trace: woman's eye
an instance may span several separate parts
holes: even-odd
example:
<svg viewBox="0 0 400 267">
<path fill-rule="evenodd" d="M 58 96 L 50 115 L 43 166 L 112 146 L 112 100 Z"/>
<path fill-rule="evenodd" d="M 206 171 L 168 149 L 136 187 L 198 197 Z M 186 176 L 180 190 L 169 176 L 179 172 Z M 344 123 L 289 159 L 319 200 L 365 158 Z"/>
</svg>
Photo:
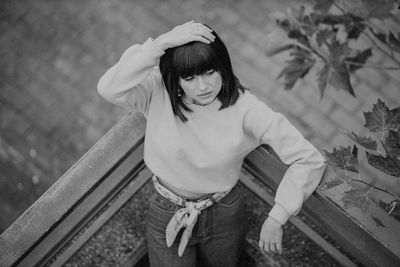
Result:
<svg viewBox="0 0 400 267">
<path fill-rule="evenodd" d="M 210 70 L 206 72 L 207 75 L 211 75 L 216 71 L 214 70 Z"/>
<path fill-rule="evenodd" d="M 182 78 L 183 80 L 188 81 L 192 80 L 194 77 L 195 76 L 190 76 Z"/>
</svg>

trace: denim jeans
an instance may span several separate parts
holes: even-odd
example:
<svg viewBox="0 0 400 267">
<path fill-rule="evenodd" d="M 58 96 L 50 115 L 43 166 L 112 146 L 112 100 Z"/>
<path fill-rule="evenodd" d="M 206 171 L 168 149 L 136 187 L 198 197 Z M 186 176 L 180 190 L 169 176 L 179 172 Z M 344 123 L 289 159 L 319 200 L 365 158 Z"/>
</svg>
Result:
<svg viewBox="0 0 400 267">
<path fill-rule="evenodd" d="M 241 186 L 237 184 L 228 195 L 227 195 L 217 203 L 201 211 L 191 237 L 182 257 L 178 257 L 178 248 L 182 231 L 179 233 L 172 246 L 168 248 L 166 244 L 165 233 L 166 226 L 176 211 L 182 207 L 171 202 L 162 196 L 153 188 L 150 200 L 149 209 L 147 219 L 147 237 L 150 266 L 154 267 L 169 266 L 173 267 L 216 266 L 237 266 L 244 242 L 245 234 L 245 204 L 243 199 Z"/>
</svg>

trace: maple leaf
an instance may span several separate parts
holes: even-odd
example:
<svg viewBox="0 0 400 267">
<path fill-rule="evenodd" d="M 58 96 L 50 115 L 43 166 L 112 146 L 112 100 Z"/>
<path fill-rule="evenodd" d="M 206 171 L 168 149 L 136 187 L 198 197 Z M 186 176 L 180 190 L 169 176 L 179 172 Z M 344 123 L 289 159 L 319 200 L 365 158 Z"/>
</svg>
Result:
<svg viewBox="0 0 400 267">
<path fill-rule="evenodd" d="M 324 29 L 319 31 L 318 31 L 316 35 L 316 40 L 318 45 L 321 46 L 327 40 L 331 38 L 335 35 L 335 32 L 330 29 Z"/>
<path fill-rule="evenodd" d="M 394 5 L 394 1 L 376 0 L 362 0 L 365 10 L 365 14 L 367 18 L 375 18 L 382 19 L 387 18 L 391 16 L 391 12 L 393 9 Z"/>
<path fill-rule="evenodd" d="M 373 28 L 369 27 L 369 29 L 378 40 L 385 44 L 387 44 L 387 40 L 386 42 L 387 37 L 386 34 L 378 31 L 375 31 Z"/>
<path fill-rule="evenodd" d="M 304 49 L 298 48 L 296 52 L 290 53 L 295 57 L 287 62 L 286 60 L 287 65 L 280 73 L 278 76 L 278 79 L 284 76 L 285 80 L 285 89 L 291 89 L 294 85 L 298 79 L 303 78 L 309 71 L 315 63 L 315 59 L 312 58 L 310 53 Z"/>
<path fill-rule="evenodd" d="M 330 69 L 330 75 L 328 76 L 328 80 L 329 84 L 330 84 L 337 89 L 341 89 L 346 91 L 350 93 L 353 97 L 355 94 L 352 86 L 350 80 L 350 75 L 348 70 L 346 64 L 342 63 L 340 64 L 335 66 L 331 68 Z"/>
<path fill-rule="evenodd" d="M 360 35 L 365 29 L 366 28 L 366 24 L 363 23 L 363 19 L 358 19 L 359 17 L 352 15 L 353 16 L 353 20 L 349 22 L 344 24 L 347 33 L 347 37 L 350 39 L 357 39 Z"/>
<path fill-rule="evenodd" d="M 328 12 L 331 7 L 333 3 L 333 1 L 329 0 L 315 0 L 316 3 L 313 8 L 318 11 L 324 14 L 324 13 Z"/>
<path fill-rule="evenodd" d="M 377 142 L 370 137 L 360 136 L 359 137 L 356 133 L 341 129 L 340 131 L 351 139 L 358 144 L 367 149 L 376 151 L 377 147 Z"/>
<path fill-rule="evenodd" d="M 364 126 L 373 132 L 380 132 L 392 129 L 396 130 L 400 125 L 400 108 L 395 108 L 397 109 L 390 110 L 383 101 L 379 98 L 376 104 L 373 105 L 372 111 L 368 112 L 364 112 L 364 116 L 366 122 Z"/>
<path fill-rule="evenodd" d="M 351 189 L 348 191 L 344 192 L 342 199 L 341 199 L 346 209 L 352 207 L 356 207 L 360 208 L 363 212 L 367 212 L 370 202 L 370 201 L 365 191 L 364 191 L 360 189 Z"/>
<path fill-rule="evenodd" d="M 329 61 L 330 68 L 328 74 L 328 83 L 335 87 L 335 88 L 344 90 L 348 92 L 355 97 L 355 94 L 350 81 L 350 74 L 346 64 L 343 59 L 348 57 L 352 55 L 353 51 L 346 42 L 342 44 L 335 40 L 327 45 L 330 53 L 328 63 Z"/>
<path fill-rule="evenodd" d="M 400 33 L 397 34 L 397 39 L 392 32 L 390 32 L 388 38 L 388 43 L 389 47 L 398 52 L 400 52 Z"/>
<path fill-rule="evenodd" d="M 325 64 L 321 71 L 319 72 L 318 77 L 318 84 L 320 91 L 320 95 L 322 99 L 327 83 L 330 69 L 330 68 L 329 64 Z"/>
<path fill-rule="evenodd" d="M 400 161 L 395 158 L 388 156 L 385 157 L 381 155 L 376 155 L 372 154 L 367 151 L 366 154 L 368 162 L 370 165 L 379 170 L 390 175 L 400 178 Z"/>
<path fill-rule="evenodd" d="M 329 181 L 325 184 L 325 188 L 328 189 L 332 188 L 344 183 L 344 181 L 340 179 L 334 179 L 330 181 Z"/>
<path fill-rule="evenodd" d="M 349 13 L 339 15 L 333 14 L 328 14 L 320 18 L 319 17 L 319 22 L 330 25 L 336 25 L 340 24 L 344 25 L 344 27 L 347 33 L 347 38 L 352 39 L 357 39 L 361 33 L 362 32 L 363 32 L 366 26 L 365 21 L 365 19 L 354 14 L 350 13 Z"/>
<path fill-rule="evenodd" d="M 388 134 L 384 141 L 385 148 L 390 156 L 397 158 L 400 156 L 400 130 L 397 131 L 389 130 Z"/>
<path fill-rule="evenodd" d="M 381 220 L 374 216 L 371 216 L 372 218 L 375 222 L 377 227 L 385 227 L 385 226 L 382 222 Z"/>
<path fill-rule="evenodd" d="M 329 165 L 337 167 L 343 170 L 350 171 L 357 173 L 359 172 L 358 167 L 358 159 L 357 155 L 352 154 L 357 151 L 357 147 L 355 145 L 352 152 L 351 147 L 346 147 L 340 146 L 339 149 L 335 148 L 334 147 L 333 152 L 329 152 L 325 150 L 324 151 L 325 156 Z"/>
<path fill-rule="evenodd" d="M 360 64 L 365 64 L 368 59 L 368 58 L 372 56 L 372 51 L 371 47 L 360 52 L 354 57 L 350 57 L 345 59 L 349 64 L 349 72 L 353 72 L 358 69 L 362 67 L 362 66 L 351 64 L 352 62 Z"/>
</svg>

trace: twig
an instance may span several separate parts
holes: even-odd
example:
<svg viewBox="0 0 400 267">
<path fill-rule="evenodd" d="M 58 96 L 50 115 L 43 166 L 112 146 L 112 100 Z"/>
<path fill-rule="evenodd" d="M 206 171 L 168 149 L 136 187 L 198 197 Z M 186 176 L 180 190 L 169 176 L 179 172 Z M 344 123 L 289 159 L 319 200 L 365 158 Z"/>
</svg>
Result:
<svg viewBox="0 0 400 267">
<path fill-rule="evenodd" d="M 343 60 L 350 65 L 361 66 L 359 67 L 373 68 L 378 69 L 395 70 L 399 70 L 400 68 L 400 67 L 386 66 L 377 65 L 373 64 L 365 64 L 357 62 L 355 62 L 348 60 Z"/>
<path fill-rule="evenodd" d="M 386 193 L 390 195 L 394 198 L 400 201 L 400 198 L 390 192 L 386 190 L 370 184 L 364 181 L 356 179 L 354 179 L 350 177 L 349 178 L 354 182 L 359 182 L 367 185 L 370 186 L 370 187 L 375 189 Z"/>
<path fill-rule="evenodd" d="M 373 38 L 372 38 L 361 28 L 357 25 L 353 25 L 362 32 L 360 33 L 364 35 L 365 35 L 377 49 L 387 56 L 400 66 L 400 61 L 396 58 L 390 54 L 378 45 Z M 335 0 L 328 0 L 343 13 L 346 14 L 346 12 L 342 7 L 337 4 Z"/>
</svg>

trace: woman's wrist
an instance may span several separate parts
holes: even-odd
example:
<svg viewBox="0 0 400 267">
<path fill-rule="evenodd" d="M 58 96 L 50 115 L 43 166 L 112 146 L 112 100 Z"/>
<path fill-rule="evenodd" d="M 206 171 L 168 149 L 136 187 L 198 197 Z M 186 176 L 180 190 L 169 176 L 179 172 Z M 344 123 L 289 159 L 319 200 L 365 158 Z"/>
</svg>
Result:
<svg viewBox="0 0 400 267">
<path fill-rule="evenodd" d="M 165 42 L 164 34 L 157 37 L 157 38 L 152 41 L 162 50 L 165 50 L 169 48 L 170 46 L 168 42 L 166 40 Z"/>
</svg>

